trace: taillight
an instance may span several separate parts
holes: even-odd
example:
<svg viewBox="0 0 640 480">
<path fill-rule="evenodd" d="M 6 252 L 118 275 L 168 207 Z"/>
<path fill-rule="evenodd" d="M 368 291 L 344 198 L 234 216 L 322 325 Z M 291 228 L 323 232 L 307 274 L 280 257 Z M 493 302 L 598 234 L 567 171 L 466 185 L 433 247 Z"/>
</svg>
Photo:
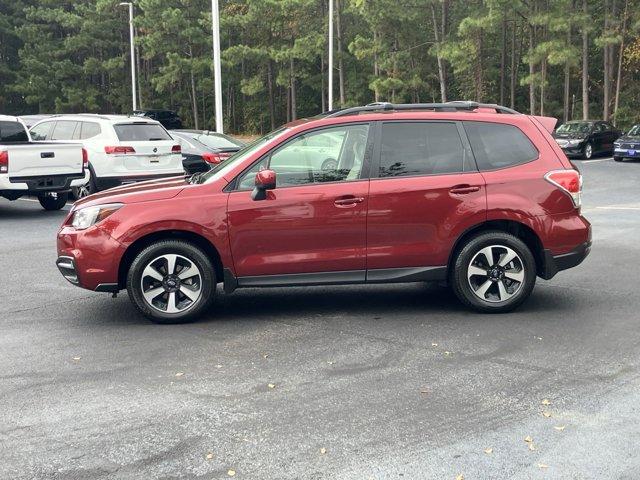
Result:
<svg viewBox="0 0 640 480">
<path fill-rule="evenodd" d="M 8 157 L 8 151 L 0 151 L 0 173 L 8 173 L 9 158 Z"/>
<path fill-rule="evenodd" d="M 181 153 L 181 145 L 177 144 L 175 145 L 173 145 L 171 151 L 173 153 Z"/>
<path fill-rule="evenodd" d="M 204 153 L 203 152 L 202 157 L 207 163 L 214 164 L 219 164 L 222 160 L 220 154 L 216 153 Z"/>
<path fill-rule="evenodd" d="M 133 147 L 129 146 L 105 146 L 104 149 L 106 154 L 126 154 L 135 153 L 135 149 Z"/>
<path fill-rule="evenodd" d="M 88 167 L 88 153 L 86 149 L 84 148 L 82 148 L 82 153 L 83 169 L 87 169 Z"/>
<path fill-rule="evenodd" d="M 565 192 L 571 197 L 575 206 L 580 207 L 581 206 L 582 186 L 582 175 L 576 170 L 566 169 L 568 170 L 557 170 L 549 172 L 545 175 L 545 179 Z"/>
</svg>

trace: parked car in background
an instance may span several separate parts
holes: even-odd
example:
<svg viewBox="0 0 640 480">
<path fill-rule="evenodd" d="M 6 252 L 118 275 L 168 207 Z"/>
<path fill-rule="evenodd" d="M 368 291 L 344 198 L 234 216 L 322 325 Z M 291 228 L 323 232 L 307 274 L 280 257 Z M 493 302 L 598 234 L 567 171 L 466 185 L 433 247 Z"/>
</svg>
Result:
<svg viewBox="0 0 640 480">
<path fill-rule="evenodd" d="M 10 200 L 15 200 L 25 195 L 35 195 L 45 210 L 59 210 L 66 204 L 70 188 L 82 185 L 88 180 L 87 155 L 81 145 L 72 144 L 32 142 L 25 124 L 19 118 L 0 115 L 0 196 Z"/>
<path fill-rule="evenodd" d="M 117 292 L 125 287 L 133 304 L 145 315 L 159 323 L 183 322 L 205 312 L 214 300 L 218 282 L 228 294 L 238 288 L 434 281 L 447 281 L 463 304 L 481 312 L 506 312 L 519 306 L 531 295 L 537 276 L 549 280 L 559 271 L 576 266 L 588 255 L 591 245 L 591 225 L 581 214 L 582 177 L 549 135 L 557 120 L 523 115 L 505 107 L 466 102 L 438 104 L 377 104 L 347 109 L 320 118 L 299 121 L 272 132 L 205 173 L 195 176 L 122 187 L 78 201 L 57 233 L 59 271 L 74 285 L 100 292 Z M 308 145 L 329 146 L 336 155 L 334 169 L 326 170 L 296 152 Z"/>
<path fill-rule="evenodd" d="M 184 175 L 180 145 L 174 140 L 160 123 L 143 117 L 134 117 L 114 115 L 80 114 L 76 115 L 62 115 L 43 120 L 31 128 L 31 134 L 34 140 L 52 142 L 73 142 L 83 145 L 87 152 L 90 176 L 88 182 L 83 186 L 73 189 L 74 197 L 79 198 L 95 192 L 124 184 L 165 177 Z"/>
<path fill-rule="evenodd" d="M 133 112 L 133 116 L 137 116 L 150 118 L 159 122 L 167 129 L 181 129 L 183 125 L 182 121 L 176 112 L 170 110 L 152 109 L 147 109 L 143 110 L 137 110 Z"/>
<path fill-rule="evenodd" d="M 614 142 L 614 152 L 613 157 L 615 161 L 620 162 L 626 159 L 640 159 L 640 124 L 636 124 L 630 129 Z"/>
<path fill-rule="evenodd" d="M 170 130 L 170 134 L 181 144 L 183 157 L 183 166 L 187 174 L 191 174 L 199 172 L 205 172 L 215 165 L 226 159 L 244 147 L 243 143 L 229 136 L 210 131 L 194 130 Z"/>
<path fill-rule="evenodd" d="M 621 136 L 622 132 L 614 127 L 609 122 L 601 121 L 570 121 L 562 125 L 556 129 L 553 135 L 556 141 L 568 157 L 589 159 L 596 154 L 612 154 L 614 149 L 614 142 Z"/>
<path fill-rule="evenodd" d="M 44 119 L 54 116 L 54 114 L 35 114 L 33 115 L 22 115 L 18 117 L 26 126 L 29 129 L 34 125 Z"/>
</svg>

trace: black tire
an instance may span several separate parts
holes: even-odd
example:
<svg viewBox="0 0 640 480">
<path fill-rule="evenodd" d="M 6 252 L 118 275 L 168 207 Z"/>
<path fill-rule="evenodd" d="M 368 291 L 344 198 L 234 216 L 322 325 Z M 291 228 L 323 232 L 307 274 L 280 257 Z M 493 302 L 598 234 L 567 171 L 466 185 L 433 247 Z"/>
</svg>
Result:
<svg viewBox="0 0 640 480">
<path fill-rule="evenodd" d="M 622 162 L 623 161 L 623 157 L 615 156 L 613 157 L 614 161 L 618 162 Z"/>
<path fill-rule="evenodd" d="M 328 158 L 323 161 L 321 168 L 323 171 L 326 170 L 336 170 L 338 166 L 338 163 L 336 159 L 330 158 Z"/>
<path fill-rule="evenodd" d="M 477 235 L 471 238 L 462 246 L 454 260 L 450 273 L 450 284 L 459 300 L 468 307 L 480 312 L 493 313 L 509 312 L 521 305 L 530 295 L 535 285 L 536 277 L 536 264 L 532 253 L 525 243 L 515 236 L 501 231 L 489 231 Z M 472 290 L 471 282 L 480 277 L 480 282 L 484 281 L 483 276 L 469 278 L 468 274 L 473 259 L 478 257 L 482 249 L 491 246 L 498 248 L 497 253 L 501 252 L 501 247 L 507 247 L 518 255 L 517 262 L 521 263 L 523 274 L 523 282 L 513 283 L 509 279 L 505 279 L 513 290 L 511 297 L 503 301 L 493 298 L 489 300 L 483 299 Z M 496 291 L 495 296 L 501 296 L 496 283 L 496 287 L 491 286 L 482 297 L 487 298 L 487 294 L 494 295 L 492 291 Z M 510 272 L 515 270 L 505 270 Z M 501 254 L 500 259 L 504 258 Z"/>
<path fill-rule="evenodd" d="M 194 320 L 209 308 L 215 299 L 216 285 L 215 269 L 211 261 L 203 251 L 189 242 L 177 240 L 161 240 L 151 245 L 140 252 L 133 261 L 127 274 L 126 285 L 129 296 L 131 300 L 141 313 L 154 322 L 161 324 L 169 324 L 186 323 Z M 150 305 L 144 297 L 143 290 L 143 270 L 156 259 L 164 255 L 178 255 L 193 263 L 199 271 L 199 279 L 200 293 L 197 299 L 192 302 L 181 311 L 176 313 L 168 313 L 155 306 Z M 176 292 L 176 296 L 184 297 L 183 303 L 189 299 L 183 294 Z M 166 294 L 168 299 L 169 293 L 160 292 L 162 302 Z M 159 285 L 164 289 L 164 284 Z M 181 290 L 182 284 L 177 289 Z"/>
<path fill-rule="evenodd" d="M 69 196 L 68 192 L 49 192 L 38 195 L 39 202 L 44 209 L 48 211 L 54 211 L 62 209 L 67 202 Z"/>
<path fill-rule="evenodd" d="M 593 158 L 593 147 L 588 141 L 583 148 L 582 158 L 586 160 Z"/>
<path fill-rule="evenodd" d="M 72 197 L 76 200 L 83 198 L 97 192 L 97 188 L 94 179 L 93 174 L 90 169 L 89 181 L 85 185 L 77 187 L 72 187 L 71 192 Z"/>
</svg>

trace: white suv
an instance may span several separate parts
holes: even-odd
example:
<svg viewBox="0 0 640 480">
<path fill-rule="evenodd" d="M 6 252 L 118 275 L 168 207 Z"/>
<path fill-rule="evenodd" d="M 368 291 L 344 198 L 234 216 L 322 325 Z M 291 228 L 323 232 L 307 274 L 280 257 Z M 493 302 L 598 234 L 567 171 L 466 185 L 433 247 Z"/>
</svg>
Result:
<svg viewBox="0 0 640 480">
<path fill-rule="evenodd" d="M 60 115 L 48 118 L 37 123 L 30 130 L 33 141 L 79 143 L 83 145 L 88 155 L 90 178 L 86 186 L 74 189 L 73 194 L 79 198 L 95 192 L 123 184 L 171 176 L 184 175 L 180 145 L 174 140 L 159 122 L 147 118 L 116 115 L 79 114 L 75 115 Z"/>
</svg>

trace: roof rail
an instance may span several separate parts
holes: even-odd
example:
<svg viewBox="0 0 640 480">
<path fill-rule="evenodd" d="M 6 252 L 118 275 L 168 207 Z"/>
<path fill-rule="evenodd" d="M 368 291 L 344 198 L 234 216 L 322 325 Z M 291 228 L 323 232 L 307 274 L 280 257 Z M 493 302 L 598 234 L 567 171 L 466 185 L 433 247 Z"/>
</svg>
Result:
<svg viewBox="0 0 640 480">
<path fill-rule="evenodd" d="M 495 109 L 496 113 L 509 114 L 519 114 L 519 112 L 509 108 L 495 104 L 487 104 L 470 101 L 452 101 L 443 103 L 426 103 L 404 104 L 395 104 L 387 102 L 375 102 L 364 106 L 354 107 L 329 112 L 324 118 L 331 118 L 366 113 L 393 111 L 422 110 L 431 110 L 441 112 L 473 111 L 479 108 Z"/>
</svg>

